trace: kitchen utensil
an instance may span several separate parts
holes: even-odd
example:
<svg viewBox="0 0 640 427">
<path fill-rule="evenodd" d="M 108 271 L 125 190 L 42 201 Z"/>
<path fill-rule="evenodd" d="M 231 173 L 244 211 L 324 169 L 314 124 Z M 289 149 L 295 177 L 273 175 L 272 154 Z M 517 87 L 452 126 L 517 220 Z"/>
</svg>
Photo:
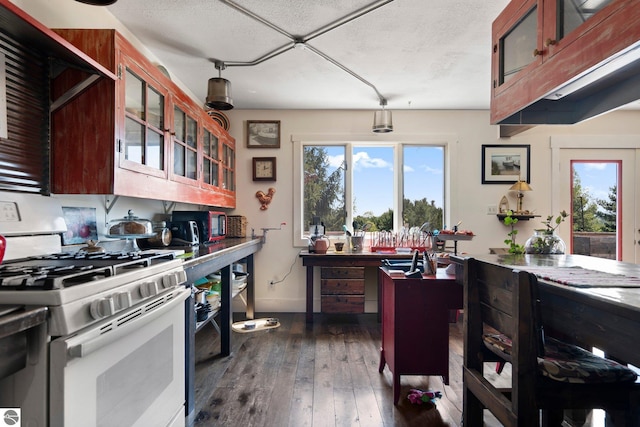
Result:
<svg viewBox="0 0 640 427">
<path fill-rule="evenodd" d="M 316 238 L 314 242 L 314 245 L 315 253 L 323 254 L 327 254 L 326 253 L 330 245 L 330 242 L 328 238 L 324 236 L 319 236 L 321 237 Z"/>
<path fill-rule="evenodd" d="M 79 252 L 94 253 L 104 253 L 105 251 L 104 247 L 97 246 L 99 242 L 93 240 L 89 240 L 85 243 L 88 245 L 79 249 Z"/>
</svg>

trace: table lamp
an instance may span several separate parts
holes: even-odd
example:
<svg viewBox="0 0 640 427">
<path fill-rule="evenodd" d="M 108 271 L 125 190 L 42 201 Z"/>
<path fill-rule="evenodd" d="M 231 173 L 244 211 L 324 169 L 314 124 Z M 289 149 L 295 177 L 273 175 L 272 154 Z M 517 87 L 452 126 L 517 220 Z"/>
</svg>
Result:
<svg viewBox="0 0 640 427">
<path fill-rule="evenodd" d="M 509 190 L 516 191 L 518 192 L 517 197 L 517 209 L 516 213 L 523 213 L 522 206 L 522 200 L 524 196 L 523 191 L 532 191 L 532 189 L 527 182 L 520 180 L 519 179 L 516 183 L 511 186 Z"/>
</svg>

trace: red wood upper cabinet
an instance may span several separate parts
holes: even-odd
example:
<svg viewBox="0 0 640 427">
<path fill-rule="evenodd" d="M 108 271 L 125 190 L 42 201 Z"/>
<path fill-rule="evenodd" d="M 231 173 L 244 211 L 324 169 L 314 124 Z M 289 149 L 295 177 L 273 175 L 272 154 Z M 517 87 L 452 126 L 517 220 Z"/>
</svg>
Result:
<svg viewBox="0 0 640 427">
<path fill-rule="evenodd" d="M 118 76 L 117 80 L 107 80 L 98 82 L 52 113 L 52 192 L 60 194 L 110 194 L 229 208 L 235 208 L 235 141 L 204 110 L 115 30 L 91 29 L 59 29 L 57 33 Z M 74 87 L 81 79 L 82 69 L 56 78 L 52 84 L 52 94 L 64 93 Z M 211 153 L 211 134 L 224 141 L 227 149 L 224 153 Z M 225 176 L 218 167 L 218 163 L 224 163 Z M 211 178 L 210 173 L 221 174 L 218 178 Z M 209 175 L 203 172 L 205 164 Z M 204 137 L 208 137 L 206 150 Z"/>
<path fill-rule="evenodd" d="M 579 95 L 565 86 L 571 82 L 597 69 L 603 70 L 603 65 L 640 42 L 640 2 L 636 0 L 596 0 L 585 2 L 577 2 L 570 0 L 512 0 L 494 22 L 492 28 L 492 71 L 491 124 L 535 124 L 574 123 L 636 99 L 640 99 L 640 92 L 629 92 L 627 88 L 618 88 L 625 79 L 624 74 L 635 74 L 612 67 L 608 67 L 614 72 L 598 77 L 607 79 L 608 91 L 596 93 L 601 89 L 592 84 Z"/>
</svg>

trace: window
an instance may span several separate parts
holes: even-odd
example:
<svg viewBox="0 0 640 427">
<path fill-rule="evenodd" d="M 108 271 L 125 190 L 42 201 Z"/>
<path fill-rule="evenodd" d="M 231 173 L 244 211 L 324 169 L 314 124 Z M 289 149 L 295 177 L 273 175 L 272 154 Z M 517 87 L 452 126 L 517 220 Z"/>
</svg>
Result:
<svg viewBox="0 0 640 427">
<path fill-rule="evenodd" d="M 296 202 L 295 224 L 297 244 L 304 245 L 314 219 L 319 219 L 325 225 L 325 234 L 336 236 L 344 234 L 344 226 L 351 232 L 366 225 L 369 232 L 389 231 L 398 232 L 403 228 L 420 227 L 427 222 L 430 229 L 442 229 L 444 208 L 444 170 L 445 144 L 358 142 L 342 142 L 338 141 L 306 142 L 301 141 L 296 147 L 297 166 L 293 173 L 300 178 L 299 198 Z"/>
</svg>

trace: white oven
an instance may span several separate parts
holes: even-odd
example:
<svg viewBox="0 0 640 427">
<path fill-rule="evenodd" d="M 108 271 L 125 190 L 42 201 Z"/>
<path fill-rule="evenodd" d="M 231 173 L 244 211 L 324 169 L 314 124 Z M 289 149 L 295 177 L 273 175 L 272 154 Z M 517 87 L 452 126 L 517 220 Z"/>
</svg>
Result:
<svg viewBox="0 0 640 427">
<path fill-rule="evenodd" d="M 191 291 L 180 286 L 140 304 L 65 337 L 55 338 L 50 345 L 50 427 L 112 427 L 135 426 L 173 427 L 185 425 L 184 401 L 185 389 L 185 301 Z"/>
</svg>

